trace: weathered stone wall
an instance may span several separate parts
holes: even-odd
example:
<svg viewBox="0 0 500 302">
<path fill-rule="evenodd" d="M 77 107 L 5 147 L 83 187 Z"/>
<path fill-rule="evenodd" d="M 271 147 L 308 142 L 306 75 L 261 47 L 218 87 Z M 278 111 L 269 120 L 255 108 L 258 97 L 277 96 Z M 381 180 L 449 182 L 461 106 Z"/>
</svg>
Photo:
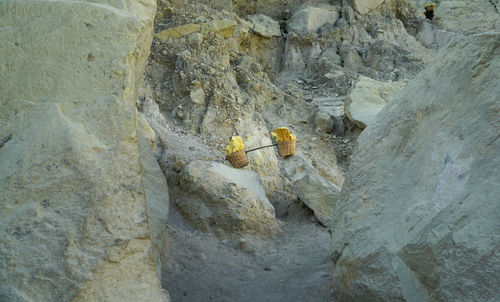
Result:
<svg viewBox="0 0 500 302">
<path fill-rule="evenodd" d="M 440 52 L 423 72 L 416 77 L 393 101 L 387 104 L 370 127 L 361 134 L 342 192 L 343 198 L 338 202 L 333 221 L 333 250 L 335 290 L 342 301 L 494 301 L 500 289 L 497 281 L 500 270 L 498 255 L 500 244 L 499 188 L 500 144 L 498 132 L 500 125 L 500 76 L 500 33 L 488 33 L 469 37 L 454 43 Z"/>
<path fill-rule="evenodd" d="M 147 211 L 155 205 L 163 210 L 169 204 L 165 193 L 156 198 L 144 189 L 145 161 L 141 156 L 147 149 L 140 150 L 136 130 L 136 87 L 149 53 L 156 1 L 27 1 L 1 1 L 0 6 L 0 101 L 0 243 L 0 301 L 167 301 L 169 296 L 161 289 L 154 262 L 150 235 L 160 223 L 148 224 L 153 215 Z M 160 182 L 155 188 L 166 193 L 165 184 Z"/>
</svg>

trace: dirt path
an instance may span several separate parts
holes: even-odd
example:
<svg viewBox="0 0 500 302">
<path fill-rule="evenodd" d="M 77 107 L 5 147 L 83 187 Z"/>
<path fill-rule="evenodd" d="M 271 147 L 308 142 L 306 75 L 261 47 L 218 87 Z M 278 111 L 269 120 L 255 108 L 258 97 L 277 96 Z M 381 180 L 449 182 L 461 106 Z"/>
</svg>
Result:
<svg viewBox="0 0 500 302">
<path fill-rule="evenodd" d="M 289 216 L 283 219 L 283 231 L 275 238 L 266 240 L 248 237 L 232 240 L 218 238 L 214 235 L 200 232 L 189 227 L 173 207 L 170 212 L 168 233 L 169 248 L 164 257 L 163 285 L 169 292 L 173 302 L 195 301 L 239 302 L 308 301 L 315 302 L 332 301 L 331 291 L 332 279 L 331 273 L 332 267 L 328 255 L 328 245 L 330 238 L 326 228 L 311 220 L 308 213 L 296 203 Z"/>
</svg>

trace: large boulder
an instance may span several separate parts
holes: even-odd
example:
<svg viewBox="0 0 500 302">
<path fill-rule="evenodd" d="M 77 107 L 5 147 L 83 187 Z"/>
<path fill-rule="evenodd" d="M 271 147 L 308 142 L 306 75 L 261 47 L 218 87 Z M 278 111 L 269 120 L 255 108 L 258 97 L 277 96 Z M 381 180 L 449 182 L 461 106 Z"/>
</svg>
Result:
<svg viewBox="0 0 500 302">
<path fill-rule="evenodd" d="M 339 186 L 335 185 L 320 175 L 314 167 L 306 160 L 300 156 L 296 155 L 291 157 L 287 158 L 282 161 L 282 170 L 284 174 L 291 182 L 294 193 L 313 211 L 315 216 L 323 225 L 328 226 L 333 215 L 340 190 Z"/>
<path fill-rule="evenodd" d="M 500 288 L 498 278 L 500 271 L 499 250 L 500 214 L 499 210 L 500 182 L 500 142 L 498 132 L 500 125 L 500 73 L 500 32 L 472 36 L 451 44 L 440 52 L 436 57 L 377 117 L 374 123 L 360 135 L 342 192 L 342 198 L 337 204 L 332 225 L 333 233 L 332 258 L 334 262 L 335 291 L 341 301 L 496 301 Z"/>
<path fill-rule="evenodd" d="M 454 32 L 445 30 L 441 28 L 437 25 L 427 21 L 421 23 L 418 34 L 416 35 L 416 39 L 423 45 L 428 48 L 433 48 L 438 49 L 444 46 L 454 40 L 459 39 L 464 37 L 464 35 L 459 33 Z"/>
<path fill-rule="evenodd" d="M 175 202 L 183 216 L 187 219 L 190 224 L 205 231 L 212 231 L 221 236 L 240 234 L 272 235 L 278 230 L 279 224 L 275 217 L 274 208 L 267 198 L 259 176 L 254 171 L 243 169 L 235 169 L 221 163 L 202 161 L 193 161 L 184 167 L 183 173 L 179 182 L 182 191 Z"/>
<path fill-rule="evenodd" d="M 257 15 L 251 15 L 246 17 L 253 25 L 252 29 L 256 34 L 266 38 L 277 37 L 281 36 L 280 23 L 265 15 L 259 14 Z"/>
<path fill-rule="evenodd" d="M 404 87 L 405 83 L 403 82 L 382 82 L 361 75 L 356 83 L 349 92 L 345 104 L 345 113 L 352 123 L 363 129 L 373 124 L 377 115 L 388 102 Z"/>
<path fill-rule="evenodd" d="M 352 0 L 354 7 L 360 14 L 364 15 L 376 8 L 385 1 L 383 0 Z"/>
<path fill-rule="evenodd" d="M 297 31 L 316 31 L 322 26 L 326 24 L 334 24 L 338 20 L 339 16 L 338 12 L 321 8 L 315 7 L 310 7 L 299 11 L 293 15 L 290 19 L 288 23 L 288 27 L 292 30 Z"/>
<path fill-rule="evenodd" d="M 440 19 L 444 27 L 449 30 L 469 33 L 482 32 L 492 30 L 498 30 L 500 27 L 500 18 L 493 1 L 477 0 L 469 0 L 465 1 L 461 0 L 453 0 L 449 1 L 440 1 L 435 11 L 435 16 Z"/>
<path fill-rule="evenodd" d="M 168 295 L 161 289 L 154 257 L 164 245 L 162 241 L 152 242 L 164 228 L 168 202 L 168 192 L 159 168 L 150 156 L 147 141 L 139 148 L 136 126 L 135 92 L 148 56 L 151 43 L 153 21 L 156 5 L 154 0 L 136 1 L 113 1 L 117 6 L 111 6 L 109 1 L 18 1 L 0 1 L 0 92 L 0 301 L 168 301 Z"/>
<path fill-rule="evenodd" d="M 462 33 L 476 33 L 500 29 L 500 18 L 498 14 L 498 0 L 444 0 L 438 1 L 416 0 L 405 0 L 414 5 L 419 11 L 420 16 L 424 18 L 424 8 L 427 3 L 436 3 L 435 13 L 435 17 L 432 23 L 439 24 L 439 31 L 448 31 Z M 404 2 L 400 0 L 398 2 Z"/>
</svg>

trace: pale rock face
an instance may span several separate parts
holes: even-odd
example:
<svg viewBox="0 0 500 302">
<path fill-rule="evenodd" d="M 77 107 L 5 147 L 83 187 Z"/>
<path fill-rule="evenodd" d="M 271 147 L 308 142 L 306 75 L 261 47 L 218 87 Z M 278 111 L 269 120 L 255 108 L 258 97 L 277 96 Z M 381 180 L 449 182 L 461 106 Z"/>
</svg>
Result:
<svg viewBox="0 0 500 302">
<path fill-rule="evenodd" d="M 317 171 L 309 162 L 299 155 L 295 155 L 284 159 L 280 162 L 282 173 L 291 181 L 293 190 L 297 195 L 309 208 L 313 210 L 316 217 L 324 226 L 329 226 L 339 195 L 340 188 L 318 174 Z"/>
<path fill-rule="evenodd" d="M 376 120 L 360 136 L 342 193 L 333 217 L 333 250 L 335 290 L 340 301 L 494 301 L 498 298 L 500 267 L 498 256 L 500 241 L 498 237 L 500 216 L 498 209 L 500 190 L 496 184 L 500 183 L 500 141 L 497 136 L 500 125 L 500 74 L 499 33 L 487 33 L 468 37 L 443 48 L 421 73 L 392 101 L 379 114 Z"/>
<path fill-rule="evenodd" d="M 384 0 L 353 0 L 354 7 L 361 15 L 365 15 L 366 14 L 373 9 L 377 8 L 378 6 L 384 2 Z"/>
<path fill-rule="evenodd" d="M 444 30 L 440 28 L 436 25 L 426 21 L 421 24 L 419 31 L 416 37 L 417 40 L 422 43 L 425 47 L 437 49 L 441 48 L 452 41 L 459 39 L 465 36 L 462 34 Z"/>
<path fill-rule="evenodd" d="M 194 226 L 206 231 L 210 230 L 220 235 L 230 235 L 253 234 L 265 236 L 271 235 L 277 232 L 279 224 L 275 217 L 274 208 L 268 200 L 259 177 L 255 172 L 244 169 L 235 169 L 223 164 L 215 162 L 195 161 L 187 164 L 184 168 L 180 183 L 183 193 L 177 198 L 176 203 L 184 217 Z"/>
<path fill-rule="evenodd" d="M 326 50 L 320 55 L 319 62 L 319 64 L 324 66 L 337 65 L 341 65 L 342 61 L 341 57 L 337 53 L 337 52 L 336 48 L 330 48 Z"/>
<path fill-rule="evenodd" d="M 191 101 L 195 104 L 200 105 L 204 105 L 205 103 L 205 95 L 204 90 L 200 87 L 195 87 L 190 91 L 190 95 Z"/>
<path fill-rule="evenodd" d="M 441 18 L 445 28 L 451 30 L 456 31 L 458 30 L 469 33 L 478 32 L 482 32 L 490 30 L 498 30 L 500 27 L 500 17 L 491 1 L 481 0 L 474 0 L 466 1 L 455 0 L 451 1 L 440 1 L 439 5 L 436 7 L 435 14 L 436 18 Z"/>
<path fill-rule="evenodd" d="M 291 30 L 298 31 L 316 31 L 322 26 L 326 24 L 335 24 L 339 17 L 338 12 L 315 7 L 311 7 L 299 11 L 292 16 L 289 21 L 288 25 Z"/>
<path fill-rule="evenodd" d="M 500 26 L 500 17 L 498 14 L 498 0 L 445 0 L 443 1 L 434 1 L 437 5 L 435 11 L 435 22 L 439 23 L 442 29 L 453 32 L 474 33 L 499 30 Z M 424 17 L 423 13 L 426 3 L 434 3 L 426 0 L 410 0 L 419 10 L 423 19 Z"/>
<path fill-rule="evenodd" d="M 188 36 L 189 45 L 194 48 L 196 48 L 195 49 L 200 47 L 203 41 L 204 36 L 202 34 L 198 33 L 193 33 Z"/>
<path fill-rule="evenodd" d="M 334 127 L 334 122 L 332 118 L 332 117 L 328 111 L 320 110 L 316 113 L 315 118 L 315 122 L 318 128 L 322 131 L 327 133 L 331 133 L 333 131 Z"/>
<path fill-rule="evenodd" d="M 280 26 L 278 22 L 269 17 L 265 15 L 260 14 L 258 15 L 253 15 L 245 17 L 253 24 L 253 30 L 256 34 L 266 38 L 277 37 L 281 36 Z"/>
<path fill-rule="evenodd" d="M 288 45 L 286 51 L 285 50 L 284 66 L 284 70 L 296 71 L 300 71 L 304 69 L 306 65 L 305 64 L 302 54 L 301 55 L 300 50 L 292 45 Z"/>
<path fill-rule="evenodd" d="M 360 75 L 358 82 L 353 87 L 347 97 L 345 104 L 345 112 L 347 116 L 354 124 L 363 129 L 373 124 L 377 115 L 382 109 L 407 83 L 401 82 L 381 82 Z"/>
<path fill-rule="evenodd" d="M 82 2 L 68 1 L 1 1 L 0 6 L 0 92 L 0 193 L 0 301 L 168 301 L 168 294 L 161 289 L 154 258 L 163 244 L 154 241 L 168 207 L 168 194 L 160 182 L 156 187 L 159 197 L 153 198 L 146 187 L 149 180 L 158 181 L 159 167 L 146 168 L 146 157 L 149 153 L 147 138 L 153 139 L 143 120 L 136 121 L 135 91 L 148 55 L 152 37 L 152 26 L 156 2 L 146 1 L 116 1 L 116 8 L 107 1 Z M 146 136 L 144 148 L 139 148 L 137 130 Z M 163 210 L 155 214 L 148 212 L 152 207 Z"/>
<path fill-rule="evenodd" d="M 346 40 L 341 43 L 341 44 L 339 48 L 339 52 L 342 59 L 343 66 L 344 68 L 352 70 L 357 71 L 363 68 L 364 67 L 364 63 L 363 63 L 359 54 L 353 46 Z"/>
<path fill-rule="evenodd" d="M 210 32 L 215 33 L 225 38 L 229 38 L 233 36 L 236 28 L 236 21 L 228 19 L 223 19 L 202 23 L 192 23 L 181 25 L 177 27 L 173 27 L 155 34 L 161 40 L 166 40 L 169 38 L 178 38 L 193 34 L 194 33 L 200 33 L 202 34 Z"/>
</svg>

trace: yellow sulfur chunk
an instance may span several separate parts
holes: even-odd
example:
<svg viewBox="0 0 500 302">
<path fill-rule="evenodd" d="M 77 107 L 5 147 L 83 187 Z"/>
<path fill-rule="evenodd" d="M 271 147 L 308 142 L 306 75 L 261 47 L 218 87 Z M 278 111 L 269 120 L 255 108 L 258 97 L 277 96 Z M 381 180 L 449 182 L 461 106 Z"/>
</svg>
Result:
<svg viewBox="0 0 500 302">
<path fill-rule="evenodd" d="M 237 136 L 232 136 L 229 144 L 226 148 L 225 151 L 226 156 L 234 153 L 241 150 L 244 150 L 244 145 L 241 137 Z"/>
<path fill-rule="evenodd" d="M 296 136 L 295 135 L 290 133 L 289 129 L 286 127 L 279 127 L 272 131 L 271 133 L 272 137 L 277 141 L 286 141 L 295 140 L 296 138 Z"/>
</svg>

